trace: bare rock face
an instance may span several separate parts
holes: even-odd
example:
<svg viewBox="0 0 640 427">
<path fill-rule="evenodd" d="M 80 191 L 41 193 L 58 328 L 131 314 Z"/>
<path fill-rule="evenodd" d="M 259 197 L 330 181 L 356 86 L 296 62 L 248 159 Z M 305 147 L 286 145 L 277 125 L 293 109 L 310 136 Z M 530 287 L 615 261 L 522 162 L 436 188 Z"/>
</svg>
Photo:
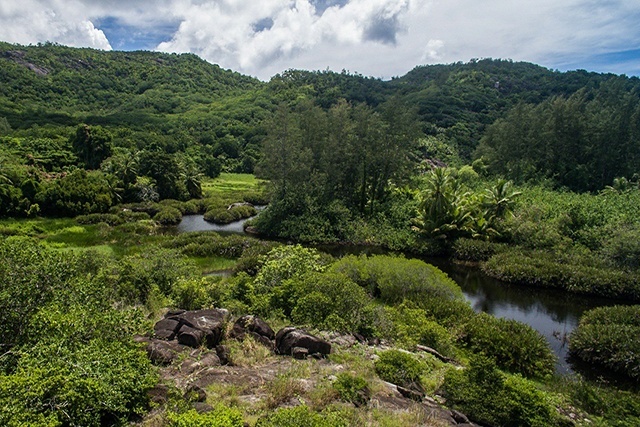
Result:
<svg viewBox="0 0 640 427">
<path fill-rule="evenodd" d="M 272 341 L 275 337 L 275 333 L 271 327 L 263 320 L 256 316 L 250 315 L 246 315 L 237 319 L 230 333 L 230 337 L 241 340 L 247 335 L 251 336 L 257 341 L 270 348 L 274 347 Z"/>
<path fill-rule="evenodd" d="M 275 339 L 276 353 L 283 355 L 293 355 L 293 349 L 297 347 L 306 349 L 309 356 L 318 355 L 325 356 L 331 353 L 331 344 L 327 341 L 309 334 L 306 332 L 293 327 L 286 327 L 277 332 Z"/>
<path fill-rule="evenodd" d="M 177 357 L 181 353 L 185 350 L 185 347 L 174 341 L 169 341 L 153 339 L 147 345 L 147 354 L 154 365 L 170 365 Z"/>
<path fill-rule="evenodd" d="M 206 310 L 184 311 L 176 311 L 170 312 L 154 326 L 154 334 L 156 338 L 170 341 L 177 339 L 179 343 L 191 347 L 196 348 L 204 343 L 209 348 L 215 348 L 220 342 L 224 336 L 225 324 L 229 314 L 227 310 L 223 309 L 204 309 Z"/>
</svg>

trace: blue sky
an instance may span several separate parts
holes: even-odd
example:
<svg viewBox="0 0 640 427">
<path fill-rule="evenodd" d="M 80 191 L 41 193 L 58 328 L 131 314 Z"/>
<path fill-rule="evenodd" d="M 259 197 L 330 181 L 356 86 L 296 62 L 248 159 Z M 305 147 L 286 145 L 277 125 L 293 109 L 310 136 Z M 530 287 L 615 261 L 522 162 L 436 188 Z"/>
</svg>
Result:
<svg viewBox="0 0 640 427">
<path fill-rule="evenodd" d="M 154 50 L 168 52 L 192 52 L 213 63 L 266 80 L 275 74 L 291 68 L 345 70 L 386 79 L 404 74 L 417 65 L 454 62 L 487 57 L 527 61 L 562 71 L 576 69 L 640 76 L 640 0 L 273 0 L 251 2 L 244 0 L 46 0 L 3 0 L 0 4 L 0 40 L 23 44 L 51 41 L 72 46 L 124 50 Z"/>
</svg>

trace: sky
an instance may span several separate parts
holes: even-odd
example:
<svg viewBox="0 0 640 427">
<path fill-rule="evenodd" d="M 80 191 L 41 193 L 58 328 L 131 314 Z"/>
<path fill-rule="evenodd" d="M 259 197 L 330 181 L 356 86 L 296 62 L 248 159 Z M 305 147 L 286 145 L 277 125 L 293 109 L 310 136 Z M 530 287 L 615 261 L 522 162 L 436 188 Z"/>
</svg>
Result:
<svg viewBox="0 0 640 427">
<path fill-rule="evenodd" d="M 147 50 L 178 53 L 191 52 L 212 63 L 265 80 L 288 69 L 345 71 L 385 79 L 403 75 L 418 65 L 467 61 L 474 58 L 497 58 L 531 62 L 562 71 L 577 69 L 640 76 L 640 0 L 232 0 L 1 0 L 0 5 L 0 40 L 25 45 L 48 41 L 75 47 L 89 47 L 107 50 Z"/>
</svg>

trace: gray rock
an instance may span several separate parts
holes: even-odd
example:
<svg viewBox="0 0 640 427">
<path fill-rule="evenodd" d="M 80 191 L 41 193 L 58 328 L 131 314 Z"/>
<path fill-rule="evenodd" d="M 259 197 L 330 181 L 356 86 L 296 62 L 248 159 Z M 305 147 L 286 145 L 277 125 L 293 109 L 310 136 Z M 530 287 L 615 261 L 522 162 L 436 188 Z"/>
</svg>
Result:
<svg viewBox="0 0 640 427">
<path fill-rule="evenodd" d="M 157 365 L 168 365 L 172 363 L 180 353 L 184 351 L 185 347 L 174 341 L 155 340 L 151 340 L 147 346 L 146 350 L 151 362 Z"/>
<path fill-rule="evenodd" d="M 237 319 L 230 334 L 230 338 L 240 339 L 244 339 L 245 336 L 250 335 L 257 341 L 270 348 L 273 347 L 272 341 L 275 337 L 275 333 L 271 327 L 263 320 L 256 316 L 250 315 L 246 315 Z"/>
<path fill-rule="evenodd" d="M 291 355 L 294 347 L 301 347 L 307 349 L 309 355 L 318 354 L 324 356 L 330 354 L 331 350 L 331 344 L 327 341 L 292 327 L 285 327 L 276 334 L 275 343 L 277 353 L 283 355 Z"/>
<path fill-rule="evenodd" d="M 301 347 L 293 347 L 291 350 L 291 356 L 296 359 L 301 360 L 302 360 L 306 359 L 309 354 L 309 353 L 308 349 Z"/>
</svg>

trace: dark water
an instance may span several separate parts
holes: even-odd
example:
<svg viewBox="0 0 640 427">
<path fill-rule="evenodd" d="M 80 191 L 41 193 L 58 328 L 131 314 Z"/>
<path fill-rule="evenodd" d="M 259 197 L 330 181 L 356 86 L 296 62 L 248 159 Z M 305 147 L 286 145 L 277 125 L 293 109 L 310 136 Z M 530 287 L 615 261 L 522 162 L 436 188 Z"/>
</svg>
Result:
<svg viewBox="0 0 640 427">
<path fill-rule="evenodd" d="M 508 284 L 487 276 L 475 268 L 455 264 L 443 259 L 427 259 L 426 261 L 446 272 L 462 289 L 465 296 L 475 310 L 489 313 L 497 317 L 518 320 L 531 326 L 545 337 L 558 358 L 556 366 L 557 372 L 562 374 L 574 372 L 575 368 L 567 359 L 568 343 L 566 339 L 572 330 L 576 327 L 583 312 L 596 307 L 620 304 L 620 301 L 608 299 L 576 295 L 557 290 L 528 287 Z"/>
<path fill-rule="evenodd" d="M 453 263 L 444 258 L 422 258 L 427 262 L 436 266 L 448 274 L 461 288 L 465 297 L 476 311 L 482 311 L 501 318 L 514 319 L 530 325 L 546 338 L 558 359 L 556 367 L 558 373 L 564 374 L 573 372 L 575 368 L 567 359 L 567 338 L 571 331 L 576 327 L 583 312 L 596 307 L 619 304 L 622 302 L 609 299 L 582 296 L 556 290 L 512 285 L 489 277 L 476 268 Z M 244 220 L 224 226 L 219 226 L 203 221 L 202 215 L 184 216 L 183 221 L 178 227 L 179 232 L 209 230 L 242 233 Z M 383 249 L 372 247 L 351 247 L 321 246 L 320 249 L 336 256 L 342 256 L 348 254 L 365 254 L 369 255 L 387 253 Z"/>
<path fill-rule="evenodd" d="M 244 233 L 244 224 L 249 218 L 244 219 L 227 224 L 216 224 L 205 221 L 203 215 L 184 215 L 180 224 L 177 225 L 176 229 L 177 233 L 203 231 L 214 231 L 224 233 Z M 263 210 L 266 207 L 259 205 L 254 207 L 259 211 Z"/>
</svg>

